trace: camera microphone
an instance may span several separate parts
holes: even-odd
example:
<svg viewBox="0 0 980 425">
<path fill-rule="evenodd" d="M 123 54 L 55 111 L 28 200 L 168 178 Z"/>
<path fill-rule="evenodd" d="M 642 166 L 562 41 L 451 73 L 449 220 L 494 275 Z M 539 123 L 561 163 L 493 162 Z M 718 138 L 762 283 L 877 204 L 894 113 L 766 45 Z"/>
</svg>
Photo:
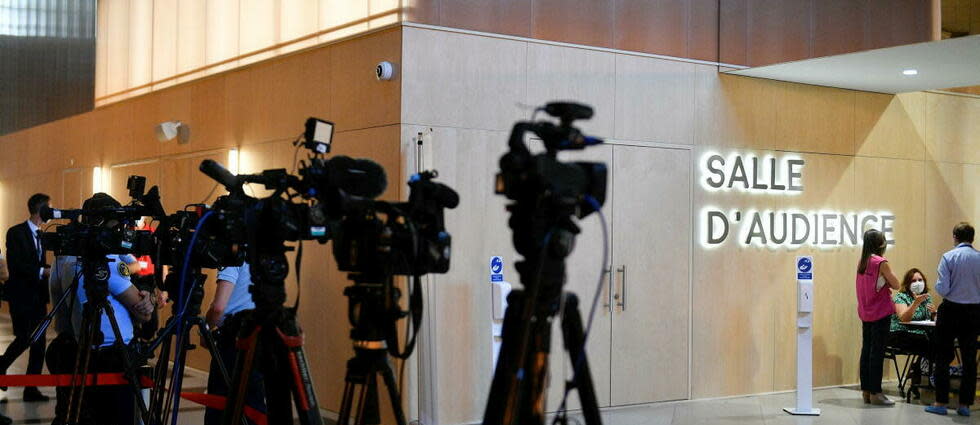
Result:
<svg viewBox="0 0 980 425">
<path fill-rule="evenodd" d="M 241 182 L 238 177 L 233 174 L 219 163 L 211 159 L 207 159 L 202 161 L 199 167 L 199 170 L 206 175 L 224 186 L 229 192 L 234 192 L 241 189 Z"/>
<path fill-rule="evenodd" d="M 367 198 L 375 198 L 383 193 L 387 186 L 386 175 L 382 166 L 373 161 L 366 159 L 356 159 L 346 156 L 336 156 L 327 161 L 329 180 L 345 192 L 352 195 Z"/>
</svg>

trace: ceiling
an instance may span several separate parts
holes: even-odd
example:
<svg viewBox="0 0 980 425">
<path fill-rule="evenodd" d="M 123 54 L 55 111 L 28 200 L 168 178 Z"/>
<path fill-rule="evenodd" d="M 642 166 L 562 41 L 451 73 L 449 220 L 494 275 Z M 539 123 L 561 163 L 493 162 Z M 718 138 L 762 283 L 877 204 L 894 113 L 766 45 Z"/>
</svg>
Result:
<svg viewBox="0 0 980 425">
<path fill-rule="evenodd" d="M 980 34 L 943 40 L 906 45 L 784 63 L 727 72 L 731 74 L 824 86 L 884 93 L 897 93 L 980 85 Z M 917 75 L 903 75 L 903 70 L 917 70 Z"/>
</svg>

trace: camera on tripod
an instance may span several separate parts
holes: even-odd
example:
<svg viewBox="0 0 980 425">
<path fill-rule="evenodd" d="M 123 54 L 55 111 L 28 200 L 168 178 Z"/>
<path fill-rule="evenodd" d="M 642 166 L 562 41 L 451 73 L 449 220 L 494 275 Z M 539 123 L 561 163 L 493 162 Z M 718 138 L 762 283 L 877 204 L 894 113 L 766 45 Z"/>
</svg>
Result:
<svg viewBox="0 0 980 425">
<path fill-rule="evenodd" d="M 590 118 L 593 113 L 590 107 L 574 103 L 556 102 L 537 109 L 559 119 L 557 123 L 546 121 L 526 121 L 515 124 L 508 142 L 510 150 L 499 160 L 500 170 L 497 176 L 496 192 L 515 202 L 508 205 L 515 249 L 524 257 L 515 264 L 523 287 L 510 293 L 502 331 L 502 342 L 482 425 L 543 424 L 545 419 L 545 396 L 553 316 L 561 315 L 563 341 L 573 365 L 573 376 L 566 389 L 577 388 L 586 422 L 591 425 L 602 423 L 584 351 L 585 332 L 578 310 L 578 299 L 574 294 L 563 291 L 566 273 L 565 260 L 574 248 L 574 240 L 580 229 L 572 217 L 583 218 L 601 209 L 606 195 L 607 169 L 605 164 L 593 162 L 560 162 L 556 156 L 560 150 L 577 150 L 603 143 L 601 139 L 585 135 L 573 125 L 574 120 Z M 544 142 L 545 152 L 533 155 L 523 139 L 529 131 Z M 591 305 L 596 306 L 597 296 Z"/>
<path fill-rule="evenodd" d="M 48 207 L 42 208 L 40 212 L 42 220 L 69 220 L 69 223 L 57 227 L 55 232 L 43 232 L 41 236 L 42 246 L 58 255 L 76 256 L 118 254 L 149 255 L 155 252 L 156 242 L 151 232 L 134 228 L 135 222 L 144 216 L 156 216 L 162 213 L 158 188 L 154 186 L 148 193 L 142 193 L 145 186 L 145 176 L 130 176 L 127 183 L 132 199 L 130 205 L 114 208 L 80 209 L 61 210 Z"/>
<path fill-rule="evenodd" d="M 457 207 L 459 200 L 458 194 L 446 185 L 433 181 L 439 174 L 434 171 L 427 171 L 412 176 L 409 182 L 410 192 L 409 201 L 398 203 L 344 199 L 345 218 L 337 228 L 334 237 L 333 253 L 340 270 L 359 273 L 370 273 L 378 270 L 379 266 L 387 264 L 391 273 L 397 275 L 419 276 L 430 273 L 445 273 L 449 269 L 451 254 L 451 237 L 444 227 L 444 209 Z"/>
<path fill-rule="evenodd" d="M 571 125 L 575 120 L 592 118 L 593 109 L 582 104 L 555 102 L 540 108 L 550 115 L 559 119 L 558 125 L 550 121 L 518 122 L 513 128 L 509 141 L 510 151 L 501 158 L 499 163 L 501 172 L 497 174 L 496 193 L 505 195 L 508 199 L 529 204 L 546 203 L 549 207 L 572 211 L 577 217 L 582 218 L 597 210 L 597 206 L 587 199 L 593 198 L 600 208 L 604 202 L 606 193 L 607 169 L 605 164 L 594 162 L 577 162 L 563 163 L 556 158 L 559 150 L 579 150 L 602 143 L 601 139 L 584 135 L 581 130 Z M 540 137 L 547 149 L 544 153 L 532 155 L 524 141 L 525 135 L 528 131 Z"/>
</svg>

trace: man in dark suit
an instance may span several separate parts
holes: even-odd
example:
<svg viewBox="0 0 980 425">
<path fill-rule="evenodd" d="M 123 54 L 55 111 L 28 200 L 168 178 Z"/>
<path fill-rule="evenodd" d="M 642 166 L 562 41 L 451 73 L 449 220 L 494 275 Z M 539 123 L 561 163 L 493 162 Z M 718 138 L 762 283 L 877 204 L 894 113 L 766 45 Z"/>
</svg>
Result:
<svg viewBox="0 0 980 425">
<path fill-rule="evenodd" d="M 31 334 L 47 313 L 48 289 L 46 281 L 50 272 L 50 267 L 45 265 L 45 254 L 40 242 L 39 227 L 43 222 L 40 216 L 40 210 L 49 204 L 51 198 L 47 195 L 39 193 L 30 197 L 28 201 L 29 219 L 8 229 L 6 236 L 7 259 L 10 277 L 4 286 L 4 296 L 8 303 L 15 338 L 0 358 L 0 374 L 5 374 L 7 369 L 26 348 L 30 345 L 27 374 L 38 374 L 42 372 L 46 340 L 42 336 L 35 344 L 30 344 Z M 48 397 L 43 395 L 36 387 L 26 387 L 24 391 L 24 401 L 47 401 Z"/>
</svg>

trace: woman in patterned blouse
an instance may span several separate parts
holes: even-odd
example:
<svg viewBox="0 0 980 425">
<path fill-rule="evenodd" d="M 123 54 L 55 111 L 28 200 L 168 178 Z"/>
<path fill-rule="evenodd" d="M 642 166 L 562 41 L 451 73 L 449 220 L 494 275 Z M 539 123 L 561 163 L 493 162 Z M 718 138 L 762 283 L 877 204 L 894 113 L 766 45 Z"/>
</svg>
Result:
<svg viewBox="0 0 980 425">
<path fill-rule="evenodd" d="M 933 356 L 933 350 L 930 345 L 928 337 L 923 329 L 913 328 L 903 324 L 912 321 L 930 320 L 935 316 L 936 308 L 928 293 L 929 288 L 924 275 L 920 270 L 913 268 L 904 274 L 899 290 L 894 294 L 893 299 L 896 313 L 892 315 L 888 345 L 906 352 L 922 356 L 926 365 Z M 910 372 L 912 382 L 918 382 L 923 374 L 923 361 L 913 365 Z M 925 373 L 931 373 L 928 369 Z"/>
<path fill-rule="evenodd" d="M 921 355 L 930 355 L 932 350 L 929 345 L 929 341 L 924 330 L 909 327 L 904 324 L 910 321 L 930 320 L 936 312 L 936 306 L 931 301 L 928 284 L 923 273 L 919 269 L 913 268 L 905 273 L 899 291 L 894 294 L 893 298 L 896 314 L 892 316 L 889 339 L 889 346 L 898 348 Z"/>
</svg>

